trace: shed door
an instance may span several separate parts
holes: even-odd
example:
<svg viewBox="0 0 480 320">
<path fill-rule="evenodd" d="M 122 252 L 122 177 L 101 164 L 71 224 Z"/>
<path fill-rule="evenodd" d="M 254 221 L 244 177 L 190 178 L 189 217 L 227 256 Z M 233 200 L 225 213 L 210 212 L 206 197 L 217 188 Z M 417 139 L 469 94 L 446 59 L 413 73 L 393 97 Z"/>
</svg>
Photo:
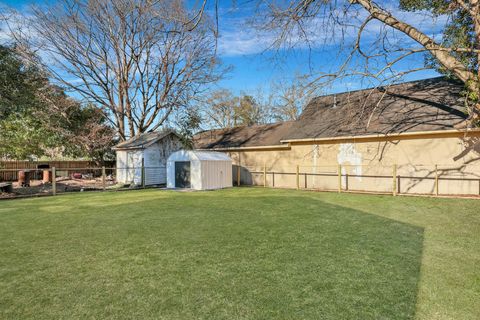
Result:
<svg viewBox="0 0 480 320">
<path fill-rule="evenodd" d="M 126 166 L 127 172 L 127 182 L 129 183 L 133 182 L 135 184 L 141 184 L 142 182 L 142 154 L 144 154 L 140 151 L 129 151 L 127 154 L 127 162 Z"/>
<path fill-rule="evenodd" d="M 190 162 L 188 161 L 183 161 L 181 162 L 175 162 L 175 187 L 180 188 L 189 188 L 191 187 L 190 178 Z"/>
</svg>

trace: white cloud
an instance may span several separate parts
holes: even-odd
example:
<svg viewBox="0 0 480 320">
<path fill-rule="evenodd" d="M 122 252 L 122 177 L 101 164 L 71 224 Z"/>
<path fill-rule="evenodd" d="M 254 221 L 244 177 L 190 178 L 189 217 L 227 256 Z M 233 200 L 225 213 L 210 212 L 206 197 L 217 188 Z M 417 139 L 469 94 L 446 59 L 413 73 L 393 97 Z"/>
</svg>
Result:
<svg viewBox="0 0 480 320">
<path fill-rule="evenodd" d="M 236 30 L 230 30 L 224 32 L 220 31 L 220 37 L 218 43 L 219 54 L 223 56 L 234 56 L 255 54 L 265 51 L 273 42 L 274 38 L 265 34 L 262 34 L 251 28 L 246 27 L 242 28 L 240 27 Z"/>
<path fill-rule="evenodd" d="M 247 18 L 227 18 L 222 21 L 220 28 L 220 35 L 218 43 L 219 47 L 219 54 L 223 56 L 236 56 L 257 54 L 269 49 L 273 44 L 277 36 L 270 31 L 257 30 L 247 23 Z M 346 27 L 341 31 L 337 28 L 325 28 L 323 18 L 319 17 L 308 22 L 304 30 L 308 36 L 309 44 L 303 39 L 300 32 L 290 34 L 288 46 L 290 45 L 296 48 L 307 48 L 307 45 L 313 48 L 319 48 L 325 45 L 333 45 L 338 44 L 343 41 L 356 41 L 358 27 L 363 22 L 367 15 L 366 11 L 356 11 L 355 14 L 347 17 L 343 17 L 344 21 L 348 21 L 352 26 Z M 448 20 L 447 16 L 432 17 L 428 12 L 406 12 L 391 8 L 397 18 L 412 25 L 428 35 L 437 39 L 441 36 L 441 32 Z M 367 41 L 372 41 L 377 38 L 381 32 L 385 31 L 385 25 L 377 21 L 373 21 L 368 24 L 362 35 L 362 40 Z M 406 36 L 398 31 L 388 28 L 389 38 L 393 41 L 401 39 L 403 42 Z M 407 41 L 411 44 L 413 41 Z"/>
</svg>

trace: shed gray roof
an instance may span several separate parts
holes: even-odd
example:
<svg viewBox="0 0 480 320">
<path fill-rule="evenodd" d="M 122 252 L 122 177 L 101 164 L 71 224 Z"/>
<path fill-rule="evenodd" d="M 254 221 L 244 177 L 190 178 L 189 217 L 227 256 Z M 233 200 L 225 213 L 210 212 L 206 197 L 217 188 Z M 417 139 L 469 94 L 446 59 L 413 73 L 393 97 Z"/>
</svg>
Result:
<svg viewBox="0 0 480 320">
<path fill-rule="evenodd" d="M 194 147 L 200 149 L 266 146 L 277 144 L 282 140 L 318 138 L 329 138 L 347 136 L 355 136 L 425 131 L 437 131 L 457 128 L 465 126 L 466 115 L 463 105 L 464 100 L 462 96 L 463 84 L 443 77 L 409 82 L 393 85 L 387 88 L 368 89 L 317 97 L 311 100 L 302 113 L 298 120 L 265 125 L 205 131 L 198 134 L 194 137 Z"/>
<path fill-rule="evenodd" d="M 118 144 L 113 148 L 114 150 L 135 149 L 144 149 L 168 136 L 168 135 L 173 134 L 180 138 L 180 137 L 175 131 L 171 130 L 164 130 L 162 131 L 158 131 L 143 133 Z"/>
<path fill-rule="evenodd" d="M 219 152 L 211 151 L 187 150 L 180 150 L 171 154 L 168 159 L 168 162 L 183 161 L 191 160 L 208 161 L 232 161 L 230 157 L 227 154 Z"/>
</svg>

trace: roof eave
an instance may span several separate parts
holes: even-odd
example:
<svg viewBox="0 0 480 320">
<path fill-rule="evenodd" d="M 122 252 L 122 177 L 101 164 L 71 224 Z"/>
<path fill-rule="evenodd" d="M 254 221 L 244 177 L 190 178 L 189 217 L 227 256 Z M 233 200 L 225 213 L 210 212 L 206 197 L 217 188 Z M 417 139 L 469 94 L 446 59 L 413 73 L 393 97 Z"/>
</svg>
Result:
<svg viewBox="0 0 480 320">
<path fill-rule="evenodd" d="M 469 133 L 473 133 L 480 132 L 480 128 L 467 128 L 463 129 L 452 129 L 446 130 L 424 131 L 407 132 L 399 133 L 374 134 L 368 135 L 359 135 L 341 136 L 335 137 L 313 138 L 291 139 L 280 140 L 281 143 L 297 143 L 334 141 L 343 140 L 355 140 L 376 139 L 400 137 L 426 136 L 450 134 Z"/>
<path fill-rule="evenodd" d="M 288 144 L 276 145 L 257 146 L 241 147 L 234 147 L 212 148 L 200 148 L 194 150 L 205 151 L 236 151 L 255 151 L 276 150 L 287 150 L 291 149 L 290 144 L 286 143 Z"/>
<path fill-rule="evenodd" d="M 133 150 L 142 150 L 146 148 L 146 147 L 142 145 L 143 146 L 129 147 L 113 147 L 112 150 L 116 151 L 120 151 L 124 150 L 122 151 Z"/>
</svg>

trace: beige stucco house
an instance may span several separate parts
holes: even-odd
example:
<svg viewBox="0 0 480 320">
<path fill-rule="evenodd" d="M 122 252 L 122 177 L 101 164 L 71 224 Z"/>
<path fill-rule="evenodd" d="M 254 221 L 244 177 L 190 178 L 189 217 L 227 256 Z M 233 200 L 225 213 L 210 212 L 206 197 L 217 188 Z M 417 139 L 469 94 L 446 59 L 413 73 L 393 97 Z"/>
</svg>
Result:
<svg viewBox="0 0 480 320">
<path fill-rule="evenodd" d="M 205 131 L 195 135 L 195 148 L 227 152 L 241 171 L 241 183 L 293 188 L 297 187 L 327 190 L 347 190 L 402 193 L 480 195 L 480 129 L 468 127 L 462 92 L 463 88 L 460 83 L 442 77 L 393 85 L 387 88 L 370 89 L 319 97 L 312 100 L 306 107 L 298 120 L 273 124 Z"/>
</svg>

